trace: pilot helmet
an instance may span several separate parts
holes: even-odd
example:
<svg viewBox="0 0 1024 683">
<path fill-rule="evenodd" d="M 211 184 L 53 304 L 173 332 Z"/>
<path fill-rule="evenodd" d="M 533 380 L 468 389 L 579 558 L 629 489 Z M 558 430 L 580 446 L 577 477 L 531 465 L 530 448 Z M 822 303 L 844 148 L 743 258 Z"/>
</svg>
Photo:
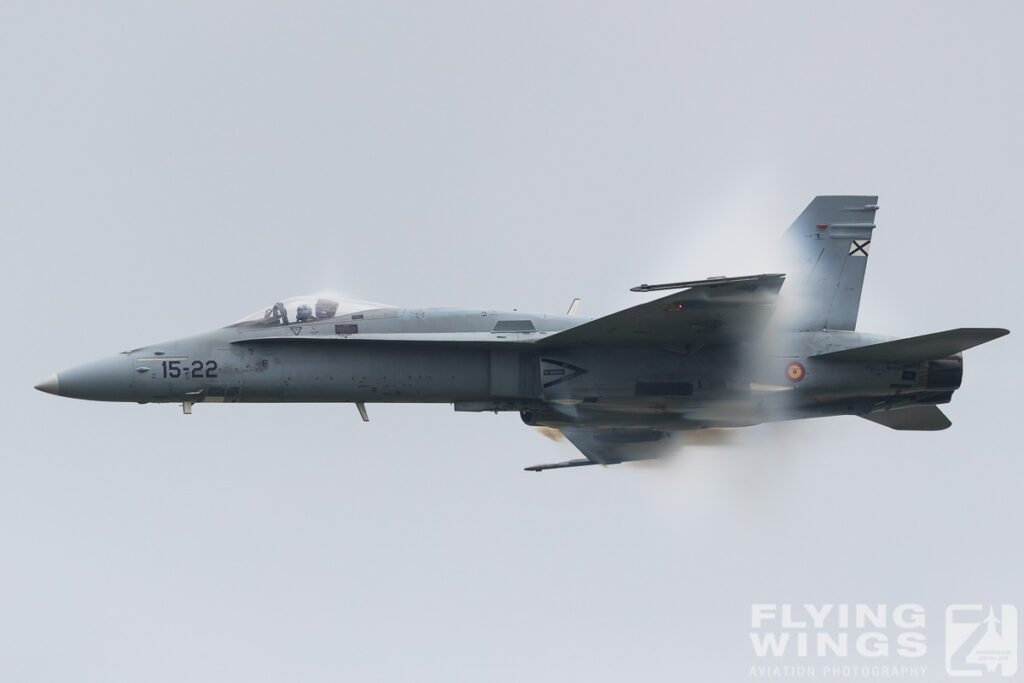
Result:
<svg viewBox="0 0 1024 683">
<path fill-rule="evenodd" d="M 297 311 L 297 320 L 302 321 L 312 318 L 312 311 L 311 306 L 304 304 L 298 306 Z"/>
</svg>

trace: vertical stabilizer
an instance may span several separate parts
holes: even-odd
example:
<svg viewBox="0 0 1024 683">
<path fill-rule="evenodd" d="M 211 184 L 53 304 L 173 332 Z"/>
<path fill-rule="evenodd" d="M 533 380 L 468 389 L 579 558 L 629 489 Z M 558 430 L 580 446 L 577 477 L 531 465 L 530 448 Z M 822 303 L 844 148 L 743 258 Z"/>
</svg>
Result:
<svg viewBox="0 0 1024 683">
<path fill-rule="evenodd" d="M 794 330 L 855 330 L 864 275 L 869 253 L 878 196 L 817 196 L 784 234 L 784 247 L 790 264 L 783 293 L 789 301 L 785 327 Z"/>
</svg>

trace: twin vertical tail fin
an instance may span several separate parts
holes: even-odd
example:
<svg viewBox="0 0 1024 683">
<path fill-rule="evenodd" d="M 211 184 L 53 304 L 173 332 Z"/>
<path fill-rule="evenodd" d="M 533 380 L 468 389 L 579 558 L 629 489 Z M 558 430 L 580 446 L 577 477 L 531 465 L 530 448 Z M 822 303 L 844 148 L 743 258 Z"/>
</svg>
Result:
<svg viewBox="0 0 1024 683">
<path fill-rule="evenodd" d="M 790 265 L 783 294 L 787 300 L 783 327 L 797 331 L 830 329 L 839 330 L 855 330 L 863 282 L 877 208 L 877 196 L 817 196 L 784 234 L 784 249 Z"/>
</svg>

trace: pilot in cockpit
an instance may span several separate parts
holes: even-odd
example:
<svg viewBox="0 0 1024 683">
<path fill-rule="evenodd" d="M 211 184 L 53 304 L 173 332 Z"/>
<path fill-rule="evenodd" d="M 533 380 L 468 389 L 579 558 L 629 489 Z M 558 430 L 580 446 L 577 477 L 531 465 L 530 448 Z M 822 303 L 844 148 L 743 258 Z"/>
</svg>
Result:
<svg viewBox="0 0 1024 683">
<path fill-rule="evenodd" d="M 312 308 L 308 305 L 302 304 L 297 307 L 296 318 L 297 322 L 302 323 L 310 321 L 314 319 Z"/>
<path fill-rule="evenodd" d="M 231 326 L 276 326 L 328 321 L 339 316 L 339 311 L 342 315 L 357 314 L 365 311 L 394 308 L 383 304 L 351 300 L 343 300 L 339 297 L 314 296 L 293 297 L 279 301 L 270 308 L 263 309 L 243 319 L 231 324 Z"/>
<path fill-rule="evenodd" d="M 319 320 L 324 320 L 334 318 L 339 307 L 339 302 L 328 299 L 321 298 L 316 301 L 315 308 L 315 317 Z"/>
</svg>

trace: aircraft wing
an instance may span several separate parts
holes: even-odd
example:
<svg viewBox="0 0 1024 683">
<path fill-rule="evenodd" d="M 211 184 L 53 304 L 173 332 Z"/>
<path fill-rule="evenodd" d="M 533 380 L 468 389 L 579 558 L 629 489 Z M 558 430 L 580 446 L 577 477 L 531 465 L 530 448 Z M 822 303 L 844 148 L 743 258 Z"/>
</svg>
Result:
<svg viewBox="0 0 1024 683">
<path fill-rule="evenodd" d="M 536 342 L 537 346 L 547 348 L 660 344 L 720 344 L 752 339 L 760 334 L 774 310 L 778 294 L 785 276 L 780 274 L 771 274 L 680 283 L 673 285 L 640 286 L 633 291 L 644 291 L 681 287 L 682 291 L 610 314 L 543 338 Z"/>
<path fill-rule="evenodd" d="M 656 459 L 668 455 L 680 446 L 678 439 L 680 433 L 644 428 L 561 428 L 562 434 L 586 457 L 565 462 L 537 465 L 525 468 L 528 472 L 600 464 L 606 465 L 632 461 Z"/>
</svg>

